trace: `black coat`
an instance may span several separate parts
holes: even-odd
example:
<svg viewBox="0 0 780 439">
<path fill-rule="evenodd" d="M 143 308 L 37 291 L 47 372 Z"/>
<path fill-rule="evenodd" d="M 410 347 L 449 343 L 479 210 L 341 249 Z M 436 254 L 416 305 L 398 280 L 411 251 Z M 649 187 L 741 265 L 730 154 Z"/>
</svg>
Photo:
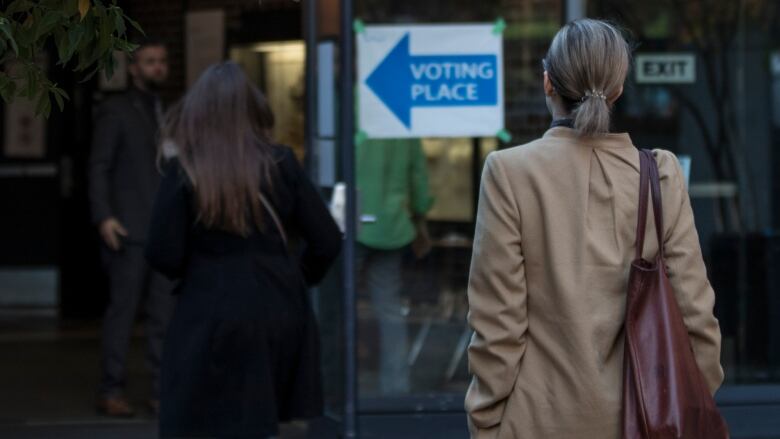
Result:
<svg viewBox="0 0 780 439">
<path fill-rule="evenodd" d="M 116 217 L 130 233 L 125 242 L 140 244 L 145 240 L 153 203 L 160 177 L 156 162 L 158 124 L 153 105 L 148 102 L 152 97 L 132 88 L 127 92 L 109 99 L 99 107 L 96 116 L 89 166 L 89 190 L 92 219 L 95 225 L 110 217 Z"/>
<path fill-rule="evenodd" d="M 321 415 L 323 406 L 321 383 L 318 331 L 304 282 L 311 284 L 320 281 L 341 250 L 341 234 L 316 190 L 288 148 L 273 147 L 278 165 L 273 176 L 272 192 L 263 191 L 276 209 L 286 229 L 298 230 L 305 245 L 299 258 L 291 256 L 270 216 L 266 214 L 264 231 L 255 230 L 248 238 L 205 228 L 197 222 L 192 189 L 176 160 L 167 165 L 155 204 L 147 247 L 147 258 L 153 267 L 170 276 L 182 278 L 177 306 L 166 336 L 162 365 L 160 437 L 266 437 L 276 435 L 278 422 Z"/>
</svg>

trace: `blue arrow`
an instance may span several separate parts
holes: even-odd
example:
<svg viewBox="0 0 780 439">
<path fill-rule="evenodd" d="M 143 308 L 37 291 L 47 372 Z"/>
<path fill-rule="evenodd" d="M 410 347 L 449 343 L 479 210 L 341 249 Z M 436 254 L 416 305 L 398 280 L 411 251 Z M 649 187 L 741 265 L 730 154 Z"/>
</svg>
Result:
<svg viewBox="0 0 780 439">
<path fill-rule="evenodd" d="M 411 107 L 444 107 L 489 106 L 498 105 L 497 56 L 493 54 L 485 55 L 435 55 L 413 56 L 410 53 L 409 33 L 406 33 L 364 82 L 369 88 L 407 128 L 411 129 Z"/>
</svg>

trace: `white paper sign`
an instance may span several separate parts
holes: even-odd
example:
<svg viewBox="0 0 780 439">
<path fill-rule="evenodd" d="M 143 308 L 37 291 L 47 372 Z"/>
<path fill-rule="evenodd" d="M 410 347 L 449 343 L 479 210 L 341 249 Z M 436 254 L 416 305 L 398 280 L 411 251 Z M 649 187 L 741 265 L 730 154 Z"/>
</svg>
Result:
<svg viewBox="0 0 780 439">
<path fill-rule="evenodd" d="M 417 25 L 397 26 L 383 25 L 367 26 L 357 35 L 359 127 L 370 138 L 458 137 L 494 136 L 504 128 L 504 107 L 502 34 L 494 31 L 494 24 L 460 25 Z"/>
</svg>

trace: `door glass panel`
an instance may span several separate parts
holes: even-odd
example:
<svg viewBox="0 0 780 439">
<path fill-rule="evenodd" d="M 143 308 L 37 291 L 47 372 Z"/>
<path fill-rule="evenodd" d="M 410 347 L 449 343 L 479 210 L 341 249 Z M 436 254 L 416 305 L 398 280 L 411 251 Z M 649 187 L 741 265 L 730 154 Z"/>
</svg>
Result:
<svg viewBox="0 0 780 439">
<path fill-rule="evenodd" d="M 780 139 L 778 87 L 780 74 L 778 3 L 772 0 L 726 1 L 647 2 L 638 0 L 591 0 L 588 5 L 589 15 L 610 18 L 629 29 L 635 42 L 634 66 L 616 110 L 616 129 L 629 132 L 637 146 L 669 149 L 689 165 L 689 190 L 705 261 L 716 296 L 715 312 L 720 322 L 722 334 L 722 358 L 727 384 L 780 382 L 780 302 L 777 298 L 780 242 L 776 229 L 780 222 L 776 172 Z"/>
<path fill-rule="evenodd" d="M 471 254 L 477 191 L 484 159 L 489 152 L 503 146 L 494 138 L 424 138 L 407 140 L 369 140 L 356 146 L 356 168 L 361 211 L 361 231 L 358 237 L 358 325 L 359 389 L 361 398 L 421 396 L 433 392 L 464 393 L 469 380 L 466 351 L 471 334 L 466 321 L 467 306 L 466 291 Z M 561 1 L 522 1 L 514 0 L 466 1 L 358 0 L 356 4 L 357 16 L 367 24 L 493 22 L 502 15 L 508 25 L 504 32 L 506 127 L 514 137 L 513 143 L 520 143 L 540 136 L 549 124 L 541 83 L 540 61 L 552 35 L 558 30 L 561 12 Z M 421 258 L 414 253 L 415 229 L 403 238 L 394 237 L 406 228 L 414 229 L 413 208 L 415 193 L 427 191 L 434 199 L 425 217 L 431 246 L 431 251 Z M 415 166 L 411 149 L 421 149 L 427 183 L 424 191 L 405 178 L 387 178 L 389 160 Z M 391 215 L 395 220 L 381 225 L 384 240 L 367 234 L 383 219 L 377 215 Z M 385 148 L 393 151 L 380 167 L 376 157 Z M 399 198 L 402 212 L 398 214 L 393 206 L 399 206 Z"/>
<path fill-rule="evenodd" d="M 287 42 L 267 42 L 231 48 L 229 57 L 243 66 L 250 79 L 257 84 L 266 96 L 274 112 L 275 122 L 273 137 L 276 142 L 291 147 L 299 158 L 304 158 L 304 102 L 305 46 L 303 41 L 291 41 Z"/>
</svg>

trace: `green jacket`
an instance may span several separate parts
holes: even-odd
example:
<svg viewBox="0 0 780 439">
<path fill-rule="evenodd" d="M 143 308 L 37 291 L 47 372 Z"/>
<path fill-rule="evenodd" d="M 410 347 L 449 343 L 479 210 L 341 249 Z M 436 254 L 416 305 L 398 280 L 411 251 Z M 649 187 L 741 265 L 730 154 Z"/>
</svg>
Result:
<svg viewBox="0 0 780 439">
<path fill-rule="evenodd" d="M 360 213 L 362 218 L 357 239 L 359 243 L 371 248 L 386 250 L 397 249 L 410 244 L 415 238 L 416 233 L 412 217 L 423 217 L 431 208 L 433 201 L 429 191 L 426 161 L 419 139 L 371 139 L 362 142 L 356 146 L 356 174 Z"/>
</svg>

